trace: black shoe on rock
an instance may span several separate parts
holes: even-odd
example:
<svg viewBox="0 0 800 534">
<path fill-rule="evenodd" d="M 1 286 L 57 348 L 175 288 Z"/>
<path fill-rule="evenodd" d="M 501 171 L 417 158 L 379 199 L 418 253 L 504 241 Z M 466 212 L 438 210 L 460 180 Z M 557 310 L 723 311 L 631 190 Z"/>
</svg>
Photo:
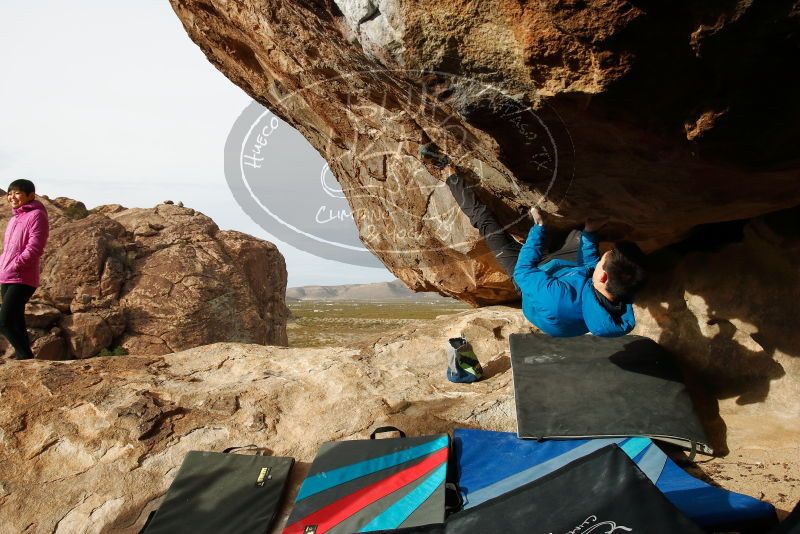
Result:
<svg viewBox="0 0 800 534">
<path fill-rule="evenodd" d="M 419 147 L 419 156 L 426 162 L 441 170 L 445 168 L 450 162 L 449 157 L 441 152 L 437 146 L 433 143 L 427 143 Z"/>
</svg>

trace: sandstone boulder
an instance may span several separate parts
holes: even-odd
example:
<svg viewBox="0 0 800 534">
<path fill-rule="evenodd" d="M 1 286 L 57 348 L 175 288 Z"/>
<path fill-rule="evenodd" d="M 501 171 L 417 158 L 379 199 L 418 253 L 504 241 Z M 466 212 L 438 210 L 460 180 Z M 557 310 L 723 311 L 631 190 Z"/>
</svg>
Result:
<svg viewBox="0 0 800 534">
<path fill-rule="evenodd" d="M 64 337 L 62 337 L 60 329 L 56 328 L 51 331 L 32 341 L 32 350 L 35 355 L 36 359 L 47 360 L 62 360 L 71 357 L 66 345 Z"/>
<path fill-rule="evenodd" d="M 285 327 L 288 312 L 285 306 L 286 267 L 282 256 L 274 245 L 237 232 L 220 231 L 211 219 L 194 210 L 180 206 L 163 204 L 149 209 L 128 209 L 118 205 L 101 206 L 89 212 L 81 202 L 61 197 L 51 200 L 40 196 L 48 211 L 51 224 L 50 237 L 42 261 L 42 284 L 27 307 L 26 316 L 36 356 L 44 359 L 85 358 L 97 355 L 101 350 L 122 347 L 132 354 L 162 354 L 219 341 L 231 341 L 283 345 L 287 343 Z M 0 231 L 4 230 L 11 213 L 0 213 Z M 0 348 L 8 355 L 14 351 L 5 342 Z"/>
<path fill-rule="evenodd" d="M 102 349 L 110 346 L 113 339 L 111 330 L 103 319 L 93 313 L 78 313 L 68 314 L 61 323 L 69 350 L 69 354 L 75 358 L 87 358 L 98 354 Z"/>
<path fill-rule="evenodd" d="M 763 0 L 695 5 L 652 5 L 626 0 L 579 2 L 493 0 L 486 2 L 401 2 L 397 0 L 258 1 L 170 0 L 189 35 L 217 68 L 254 98 L 299 130 L 327 161 L 346 194 L 363 242 L 399 278 L 416 291 L 438 291 L 478 305 L 513 299 L 513 287 L 461 214 L 446 226 L 454 201 L 418 160 L 417 148 L 430 139 L 451 153 L 502 222 L 522 239 L 531 222 L 518 217 L 516 207 L 540 203 L 563 228 L 600 213 L 610 217 L 609 238 L 627 237 L 652 250 L 681 239 L 695 225 L 750 217 L 799 204 L 797 143 L 800 125 L 798 42 L 796 2 Z"/>
<path fill-rule="evenodd" d="M 286 278 L 285 262 L 273 244 L 260 241 L 241 233 L 220 231 L 211 219 L 191 209 L 165 203 L 152 210 L 134 209 L 116 213 L 112 217 L 132 232 L 137 242 L 137 252 L 132 264 L 133 275 L 123 287 L 120 304 L 126 311 L 129 332 L 121 344 L 134 354 L 161 354 L 222 340 L 286 345 L 285 324 L 287 313 L 284 301 Z"/>
<path fill-rule="evenodd" d="M 101 281 L 105 273 L 107 264 L 121 262 L 121 256 L 124 252 L 124 243 L 127 239 L 125 228 L 102 214 L 92 214 L 79 220 L 59 219 L 51 220 L 51 231 L 42 261 L 42 284 L 37 292 L 45 300 L 51 302 L 63 313 L 77 312 L 108 306 L 119 298 L 114 286 L 107 283 L 101 289 Z M 120 266 L 110 270 L 120 272 Z M 49 214 L 52 210 L 46 205 Z"/>
<path fill-rule="evenodd" d="M 56 307 L 37 301 L 30 301 L 26 307 L 25 312 L 25 316 L 26 324 L 31 328 L 47 328 L 57 323 L 61 317 L 61 313 Z"/>
</svg>

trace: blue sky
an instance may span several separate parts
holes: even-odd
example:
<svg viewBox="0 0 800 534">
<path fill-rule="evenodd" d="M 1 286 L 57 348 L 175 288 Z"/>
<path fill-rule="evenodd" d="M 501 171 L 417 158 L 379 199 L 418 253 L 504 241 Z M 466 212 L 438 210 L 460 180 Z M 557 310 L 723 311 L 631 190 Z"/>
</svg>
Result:
<svg viewBox="0 0 800 534">
<path fill-rule="evenodd" d="M 165 200 L 181 201 L 211 217 L 221 228 L 238 230 L 276 243 L 286 259 L 290 286 L 374 282 L 394 279 L 386 269 L 355 266 L 322 259 L 299 250 L 275 238 L 250 219 L 232 197 L 223 173 L 224 143 L 234 121 L 252 100 L 215 69 L 189 38 L 166 0 L 57 2 L 51 1 L 4 0 L 0 6 L 0 151 L 0 188 L 17 178 L 33 179 L 39 192 L 51 197 L 65 196 L 81 200 L 90 208 L 101 204 L 118 203 L 130 207 L 150 207 Z M 325 162 L 301 136 L 295 135 L 285 157 L 291 160 L 316 158 L 320 169 Z"/>
</svg>

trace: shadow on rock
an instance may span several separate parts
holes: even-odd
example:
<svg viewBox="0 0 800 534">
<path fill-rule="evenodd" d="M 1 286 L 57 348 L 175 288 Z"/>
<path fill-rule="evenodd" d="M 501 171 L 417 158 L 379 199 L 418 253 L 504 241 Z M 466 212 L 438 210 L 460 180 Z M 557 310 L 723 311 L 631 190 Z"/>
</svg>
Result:
<svg viewBox="0 0 800 534">
<path fill-rule="evenodd" d="M 766 402 L 776 381 L 787 375 L 785 364 L 792 358 L 800 356 L 800 330 L 795 327 L 797 303 L 800 296 L 800 273 L 796 267 L 800 257 L 800 210 L 796 208 L 761 217 L 747 222 L 737 222 L 700 229 L 683 244 L 651 254 L 652 270 L 650 283 L 638 303 L 646 313 L 639 313 L 639 331 L 655 339 L 678 357 L 698 396 L 706 397 L 697 401 L 717 448 L 725 441 L 725 425 L 719 417 L 719 400 L 735 398 L 738 406 Z"/>
</svg>

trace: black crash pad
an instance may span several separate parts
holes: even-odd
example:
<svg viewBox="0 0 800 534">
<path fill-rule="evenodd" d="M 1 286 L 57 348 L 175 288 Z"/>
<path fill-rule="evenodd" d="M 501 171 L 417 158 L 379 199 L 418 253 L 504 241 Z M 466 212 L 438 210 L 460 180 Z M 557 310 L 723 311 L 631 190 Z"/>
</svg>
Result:
<svg viewBox="0 0 800 534">
<path fill-rule="evenodd" d="M 510 338 L 510 345 L 519 438 L 586 438 L 620 436 L 645 436 L 691 449 L 694 443 L 698 452 L 712 454 L 707 437 L 695 411 L 678 366 L 668 351 L 649 338 L 634 336 L 603 338 L 590 335 L 570 338 L 555 338 L 541 334 L 512 334 Z"/>
<path fill-rule="evenodd" d="M 294 463 L 292 458 L 199 451 L 190 451 L 185 458 L 161 505 L 152 520 L 145 528 L 145 534 L 216 534 L 220 533 L 237 534 L 265 533 L 270 529 L 280 505 L 290 471 Z"/>
</svg>

